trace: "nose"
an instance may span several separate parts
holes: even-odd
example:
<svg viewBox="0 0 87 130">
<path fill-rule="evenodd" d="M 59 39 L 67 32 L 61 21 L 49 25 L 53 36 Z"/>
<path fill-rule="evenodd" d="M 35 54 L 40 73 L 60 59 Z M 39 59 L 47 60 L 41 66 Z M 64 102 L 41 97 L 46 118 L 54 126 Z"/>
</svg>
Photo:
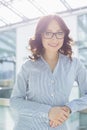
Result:
<svg viewBox="0 0 87 130">
<path fill-rule="evenodd" d="M 56 36 L 56 34 L 53 34 L 52 39 L 57 39 Z"/>
</svg>

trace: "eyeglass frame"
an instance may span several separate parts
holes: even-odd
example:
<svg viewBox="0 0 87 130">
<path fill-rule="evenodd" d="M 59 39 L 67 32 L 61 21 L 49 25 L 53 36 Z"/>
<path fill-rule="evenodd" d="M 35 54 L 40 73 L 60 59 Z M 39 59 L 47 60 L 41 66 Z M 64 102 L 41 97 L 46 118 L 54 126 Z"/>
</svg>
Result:
<svg viewBox="0 0 87 130">
<path fill-rule="evenodd" d="M 47 39 L 52 39 L 55 34 L 56 39 L 60 39 L 64 38 L 65 34 L 66 33 L 62 32 L 63 34 L 63 36 L 61 37 L 57 37 L 58 32 L 54 33 L 53 32 L 49 32 L 45 31 L 46 32 L 41 33 L 44 38 Z M 51 33 L 53 35 L 49 38 L 46 38 L 44 34 L 45 33 Z"/>
</svg>

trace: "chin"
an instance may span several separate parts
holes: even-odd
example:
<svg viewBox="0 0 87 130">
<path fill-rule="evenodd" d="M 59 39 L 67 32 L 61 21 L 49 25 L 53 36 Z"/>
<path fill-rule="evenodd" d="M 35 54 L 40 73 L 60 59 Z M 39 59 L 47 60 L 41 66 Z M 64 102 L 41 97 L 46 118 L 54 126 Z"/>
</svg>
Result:
<svg viewBox="0 0 87 130">
<path fill-rule="evenodd" d="M 57 53 L 59 49 L 52 49 L 48 51 L 51 51 L 49 52 Z"/>
</svg>

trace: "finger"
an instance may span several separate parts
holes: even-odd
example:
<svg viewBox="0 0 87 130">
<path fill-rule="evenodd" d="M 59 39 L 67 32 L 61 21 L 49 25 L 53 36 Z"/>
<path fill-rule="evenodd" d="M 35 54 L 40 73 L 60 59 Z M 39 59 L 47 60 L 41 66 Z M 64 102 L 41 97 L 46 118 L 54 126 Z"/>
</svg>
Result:
<svg viewBox="0 0 87 130">
<path fill-rule="evenodd" d="M 61 120 L 57 120 L 56 125 L 58 126 L 64 123 L 63 122 L 62 120 Z"/>
<path fill-rule="evenodd" d="M 54 121 L 52 125 L 50 126 L 53 127 L 53 128 L 58 126 L 59 124 L 59 122 L 58 121 Z"/>
<path fill-rule="evenodd" d="M 67 117 L 63 116 L 61 119 L 64 121 L 65 121 L 69 118 Z"/>
<path fill-rule="evenodd" d="M 70 109 L 67 107 L 62 107 L 62 109 L 70 114 Z"/>
<path fill-rule="evenodd" d="M 63 113 L 63 114 L 60 118 L 64 120 L 64 121 L 68 119 L 69 117 L 70 116 L 65 113 Z"/>
<path fill-rule="evenodd" d="M 58 124 L 61 125 L 62 125 L 64 121 L 60 119 L 59 121 L 58 119 Z"/>
<path fill-rule="evenodd" d="M 55 117 L 57 118 L 55 119 L 59 119 L 62 118 L 66 119 L 70 116 L 65 112 L 63 111 Z"/>
<path fill-rule="evenodd" d="M 50 121 L 50 126 L 52 127 L 56 127 L 57 125 L 57 121 Z"/>
<path fill-rule="evenodd" d="M 61 123 L 62 123 L 66 121 L 68 119 L 63 117 L 57 120 Z"/>
<path fill-rule="evenodd" d="M 55 118 L 57 120 L 61 120 L 63 122 L 68 119 L 69 116 L 65 115 L 67 114 L 62 113 Z"/>
<path fill-rule="evenodd" d="M 66 111 L 62 109 L 63 111 L 62 110 L 62 115 L 64 115 L 67 119 L 69 116 L 68 110 L 66 113 Z"/>
<path fill-rule="evenodd" d="M 53 122 L 54 121 L 50 120 L 49 125 L 52 126 Z"/>
</svg>

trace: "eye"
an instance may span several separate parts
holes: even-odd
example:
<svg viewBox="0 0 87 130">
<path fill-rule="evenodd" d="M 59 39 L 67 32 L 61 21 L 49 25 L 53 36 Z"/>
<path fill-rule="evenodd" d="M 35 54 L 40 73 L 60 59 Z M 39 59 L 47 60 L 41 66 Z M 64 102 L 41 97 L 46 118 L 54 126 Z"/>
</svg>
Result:
<svg viewBox="0 0 87 130">
<path fill-rule="evenodd" d="M 63 35 L 65 33 L 61 31 L 56 33 L 58 35 Z"/>
<path fill-rule="evenodd" d="M 50 36 L 48 35 L 52 35 L 52 32 L 45 32 L 45 35 Z"/>
</svg>

